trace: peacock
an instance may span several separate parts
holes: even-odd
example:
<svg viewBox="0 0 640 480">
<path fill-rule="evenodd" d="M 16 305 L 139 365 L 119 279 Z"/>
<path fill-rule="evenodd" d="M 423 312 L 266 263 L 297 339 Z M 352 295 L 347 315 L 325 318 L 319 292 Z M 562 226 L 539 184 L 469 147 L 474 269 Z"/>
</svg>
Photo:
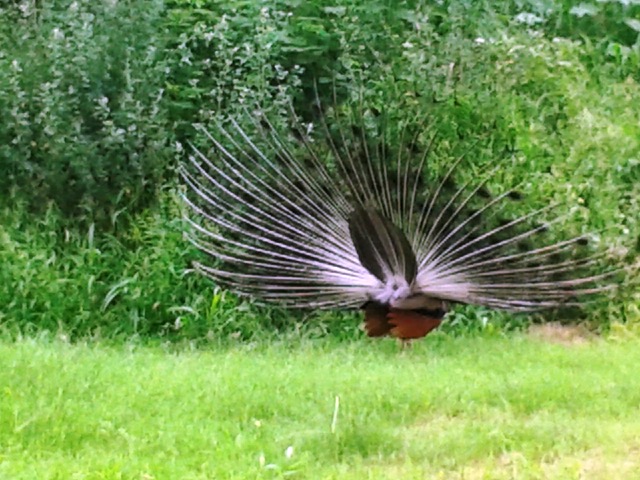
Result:
<svg viewBox="0 0 640 480">
<path fill-rule="evenodd" d="M 465 152 L 442 159 L 442 140 L 436 129 L 414 118 L 400 126 L 376 107 L 342 105 L 335 102 L 327 109 L 316 99 L 314 120 L 307 123 L 292 111 L 286 128 L 274 125 L 260 108 L 247 112 L 240 120 L 232 118 L 215 123 L 212 133 L 203 129 L 212 148 L 206 153 L 196 147 L 180 173 L 187 187 L 184 199 L 189 208 L 190 239 L 208 260 L 196 263 L 196 269 L 237 294 L 290 308 L 363 310 L 365 330 L 369 337 L 393 336 L 404 341 L 424 337 L 439 326 L 454 304 L 467 304 L 517 312 L 532 312 L 578 305 L 613 287 L 612 270 L 601 267 L 607 253 L 590 250 L 588 234 L 564 238 L 555 231 L 567 216 L 557 214 L 557 203 L 515 213 L 514 204 L 522 204 L 522 193 L 511 188 L 493 196 L 487 185 L 494 184 L 505 163 L 495 160 L 479 169 Z M 467 173 L 461 182 L 456 172 Z"/>
</svg>

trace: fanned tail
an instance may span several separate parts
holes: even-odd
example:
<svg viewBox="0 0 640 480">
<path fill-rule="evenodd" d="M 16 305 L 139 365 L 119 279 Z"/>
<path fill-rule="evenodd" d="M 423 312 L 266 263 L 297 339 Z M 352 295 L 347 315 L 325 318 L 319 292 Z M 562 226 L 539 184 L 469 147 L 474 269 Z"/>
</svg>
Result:
<svg viewBox="0 0 640 480">
<path fill-rule="evenodd" d="M 428 304 L 431 298 L 516 311 L 527 311 L 573 305 L 616 286 L 612 279 L 618 270 L 605 268 L 607 252 L 590 252 L 588 236 L 557 240 L 550 230 L 567 219 L 553 205 L 513 215 L 523 194 L 512 190 L 493 196 L 487 189 L 502 169 L 498 160 L 481 169 L 469 162 L 466 154 L 449 156 L 449 166 L 438 176 L 429 161 L 438 147 L 437 135 L 416 128 L 408 122 L 389 131 L 385 115 L 371 109 L 335 105 L 323 113 L 317 125 L 305 125 L 295 119 L 290 133 L 281 134 L 265 118 L 248 116 L 254 136 L 233 119 L 209 136 L 213 149 L 207 154 L 195 149 L 189 165 L 180 171 L 190 193 L 184 197 L 191 210 L 192 241 L 210 260 L 199 266 L 201 271 L 240 294 L 293 307 L 323 308 L 358 307 L 369 301 L 392 305 Z M 471 170 L 462 182 L 457 174 L 463 167 Z"/>
</svg>

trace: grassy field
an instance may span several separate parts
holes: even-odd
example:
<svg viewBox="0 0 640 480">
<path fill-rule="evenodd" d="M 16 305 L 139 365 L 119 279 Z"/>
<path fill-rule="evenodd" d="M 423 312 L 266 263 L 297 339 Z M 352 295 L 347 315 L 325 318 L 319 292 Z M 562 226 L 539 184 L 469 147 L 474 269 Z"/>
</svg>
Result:
<svg viewBox="0 0 640 480">
<path fill-rule="evenodd" d="M 299 340 L 288 343 L 242 344 L 220 348 L 193 350 L 134 345 L 68 344 L 58 340 L 28 340 L 0 343 L 0 479 L 147 479 L 264 478 L 414 478 L 473 479 L 550 478 L 601 479 L 640 478 L 640 342 L 632 340 L 617 341 L 594 339 L 558 343 L 525 335 L 464 338 L 437 334 L 401 353 L 394 342 L 358 340 L 351 343 Z"/>
</svg>

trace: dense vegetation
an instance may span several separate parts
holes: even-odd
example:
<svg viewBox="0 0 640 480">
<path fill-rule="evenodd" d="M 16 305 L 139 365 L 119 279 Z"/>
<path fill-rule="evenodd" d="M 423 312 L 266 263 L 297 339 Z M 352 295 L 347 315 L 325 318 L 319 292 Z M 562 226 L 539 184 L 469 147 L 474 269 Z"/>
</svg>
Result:
<svg viewBox="0 0 640 480">
<path fill-rule="evenodd" d="M 342 0 L 331 1 L 162 0 L 13 0 L 0 2 L 0 366 L 0 477 L 21 479 L 302 478 L 545 478 L 615 479 L 640 477 L 639 392 L 640 276 L 640 3 L 636 0 L 442 0 L 438 1 Z M 339 103 L 362 95 L 368 104 L 385 109 L 393 122 L 436 125 L 443 147 L 476 145 L 461 176 L 472 177 L 475 167 L 502 160 L 500 173 L 488 189 L 498 192 L 517 184 L 523 193 L 521 208 L 535 208 L 554 199 L 571 218 L 560 235 L 594 231 L 593 246 L 607 250 L 610 261 L 628 266 L 619 279 L 622 287 L 570 319 L 565 312 L 551 314 L 564 321 L 582 321 L 607 332 L 596 337 L 584 325 L 563 329 L 548 324 L 523 333 L 502 333 L 548 317 L 519 317 L 473 308 L 458 308 L 439 332 L 401 353 L 391 341 L 363 342 L 352 315 L 338 312 L 293 313 L 253 305 L 215 287 L 189 269 L 197 253 L 185 239 L 178 166 L 193 146 L 209 148 L 202 131 L 230 114 L 242 121 L 245 109 L 260 105 L 281 126 L 291 103 L 305 119 L 313 119 L 313 96 L 330 101 L 335 87 Z"/>
<path fill-rule="evenodd" d="M 193 125 L 211 126 L 214 121 L 258 103 L 276 118 L 285 116 L 291 101 L 302 115 L 308 115 L 316 83 L 320 97 L 329 99 L 334 83 L 342 96 L 362 85 L 368 102 L 383 103 L 396 114 L 419 115 L 438 125 L 444 142 L 458 142 L 481 135 L 488 139 L 479 163 L 501 153 L 508 145 L 513 159 L 501 175 L 505 183 L 522 182 L 531 206 L 554 198 L 575 211 L 571 232 L 598 231 L 600 245 L 609 247 L 616 260 L 636 264 L 640 247 L 640 148 L 640 6 L 637 2 L 487 1 L 406 2 L 337 0 L 330 4 L 285 0 L 273 3 L 203 0 L 175 0 L 144 2 L 69 0 L 45 2 L 23 0 L 0 5 L 0 321 L 8 331 L 60 330 L 72 335 L 158 335 L 189 338 L 262 336 L 304 322 L 305 316 L 293 317 L 276 309 L 259 309 L 218 290 L 188 270 L 196 252 L 183 240 L 177 168 L 191 144 L 207 145 Z M 639 293 L 628 288 L 590 308 L 587 319 L 597 324 L 640 321 Z M 486 319 L 506 325 L 519 324 L 523 319 L 462 308 L 453 318 L 449 328 L 480 328 Z M 347 316 L 316 314 L 311 332 L 353 333 L 357 325 Z M 622 283 L 637 281 L 637 271 L 628 271 Z"/>
</svg>

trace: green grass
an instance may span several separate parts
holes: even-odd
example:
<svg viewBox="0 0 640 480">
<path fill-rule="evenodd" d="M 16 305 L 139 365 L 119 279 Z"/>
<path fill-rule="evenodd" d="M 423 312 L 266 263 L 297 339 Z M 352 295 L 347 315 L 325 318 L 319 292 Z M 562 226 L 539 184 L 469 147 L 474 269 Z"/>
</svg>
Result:
<svg viewBox="0 0 640 480">
<path fill-rule="evenodd" d="M 553 344 L 521 335 L 467 338 L 437 334 L 401 353 L 392 341 L 374 342 L 362 339 L 349 343 L 300 340 L 284 343 L 259 343 L 195 350 L 135 345 L 70 344 L 42 339 L 0 343 L 0 478 L 40 479 L 353 478 L 490 478 L 638 478 L 640 474 L 640 346 L 637 340 L 596 340 L 568 345 Z M 341 400 L 333 433 L 332 428 L 336 396 Z"/>
</svg>

